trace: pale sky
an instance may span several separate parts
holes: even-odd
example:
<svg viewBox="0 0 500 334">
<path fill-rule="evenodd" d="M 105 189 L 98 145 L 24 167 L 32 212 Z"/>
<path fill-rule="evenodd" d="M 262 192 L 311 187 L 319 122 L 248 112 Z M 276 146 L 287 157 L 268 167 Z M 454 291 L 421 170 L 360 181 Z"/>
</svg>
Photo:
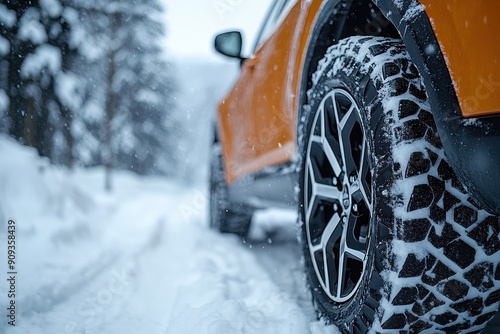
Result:
<svg viewBox="0 0 500 334">
<path fill-rule="evenodd" d="M 179 58 L 185 57 L 192 58 L 206 58 L 206 60 L 213 60 L 222 59 L 213 49 L 213 39 L 218 32 L 230 30 L 239 30 L 243 32 L 245 50 L 250 50 L 254 43 L 256 35 L 272 0 L 162 0 L 166 10 L 167 42 L 167 51 L 170 57 Z"/>
</svg>

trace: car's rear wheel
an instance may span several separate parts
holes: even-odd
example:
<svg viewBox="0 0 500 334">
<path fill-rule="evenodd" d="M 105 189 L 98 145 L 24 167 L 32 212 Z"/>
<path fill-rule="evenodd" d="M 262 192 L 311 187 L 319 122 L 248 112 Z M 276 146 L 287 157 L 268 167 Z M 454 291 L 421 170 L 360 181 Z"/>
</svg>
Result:
<svg viewBox="0 0 500 334">
<path fill-rule="evenodd" d="M 212 146 L 210 161 L 210 214 L 209 219 L 211 228 L 222 233 L 230 233 L 238 235 L 242 237 L 246 237 L 249 231 L 252 218 L 252 211 L 248 208 L 236 203 L 231 202 L 228 196 L 228 186 L 226 182 L 222 158 L 222 152 L 220 143 L 214 143 Z"/>
<path fill-rule="evenodd" d="M 401 40 L 367 37 L 352 37 L 341 41 L 330 48 L 313 76 L 313 84 L 299 129 L 299 150 L 301 157 L 299 179 L 299 216 L 306 271 L 318 313 L 347 333 L 385 332 L 390 331 L 441 333 L 480 331 L 495 314 L 500 296 L 499 236 L 500 228 L 499 219 L 478 208 L 447 162 L 427 100 L 426 93 L 417 69 L 412 63 Z"/>
</svg>

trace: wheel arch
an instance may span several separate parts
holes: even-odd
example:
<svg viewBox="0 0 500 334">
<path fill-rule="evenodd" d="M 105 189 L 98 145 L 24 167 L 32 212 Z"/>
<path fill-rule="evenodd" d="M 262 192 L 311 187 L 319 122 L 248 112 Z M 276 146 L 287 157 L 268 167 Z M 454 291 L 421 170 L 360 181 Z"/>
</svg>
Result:
<svg viewBox="0 0 500 334">
<path fill-rule="evenodd" d="M 390 37 L 395 38 L 400 38 L 399 34 L 392 22 L 385 17 L 380 9 L 372 2 L 368 2 L 360 0 L 352 1 L 340 0 L 330 0 L 322 8 L 317 18 L 307 49 L 301 80 L 300 99 L 299 99 L 301 107 L 307 99 L 305 94 L 312 86 L 312 74 L 316 71 L 318 64 L 330 46 L 337 43 L 341 39 L 357 35 Z"/>
</svg>

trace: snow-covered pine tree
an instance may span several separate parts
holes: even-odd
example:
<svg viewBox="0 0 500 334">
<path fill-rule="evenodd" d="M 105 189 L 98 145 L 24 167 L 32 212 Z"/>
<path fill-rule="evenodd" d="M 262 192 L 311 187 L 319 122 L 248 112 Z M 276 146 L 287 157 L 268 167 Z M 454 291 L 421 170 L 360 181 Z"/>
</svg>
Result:
<svg viewBox="0 0 500 334">
<path fill-rule="evenodd" d="M 176 125 L 172 117 L 172 92 L 174 87 L 169 65 L 165 60 L 160 43 L 164 33 L 164 27 L 159 18 L 162 9 L 157 0 L 113 0 L 109 1 L 87 0 L 34 0 L 29 2 L 13 0 L 0 5 L 0 53 L 3 59 L 0 63 L 0 116 L 3 120 L 0 130 L 8 131 L 12 137 L 37 148 L 41 154 L 51 157 L 53 161 L 71 166 L 75 163 L 86 166 L 104 164 L 110 172 L 112 168 L 128 169 L 144 174 L 172 172 L 175 148 L 173 137 Z"/>
<path fill-rule="evenodd" d="M 27 145 L 36 147 L 40 155 L 53 158 L 58 155 L 64 156 L 63 163 L 72 166 L 73 156 L 71 126 L 74 111 L 69 108 L 75 103 L 73 98 L 68 98 L 68 90 L 61 90 L 57 87 L 67 86 L 68 77 L 72 75 L 71 69 L 77 50 L 71 43 L 72 27 L 67 17 L 70 9 L 67 4 L 58 0 L 37 0 L 33 1 L 8 1 L 0 5 L 0 51 L 6 59 L 0 63 L 0 111 L 8 109 L 3 122 L 10 135 Z M 60 145 L 63 152 L 54 152 L 54 137 L 59 132 L 63 134 L 64 145 Z"/>
<path fill-rule="evenodd" d="M 44 28 L 39 21 L 40 19 L 40 7 L 38 1 L 28 2 L 15 1 L 15 2 L 8 1 L 8 2 L 0 4 L 0 32 L 2 39 L 4 59 L 2 63 L 3 72 L 7 74 L 4 83 L 4 90 L 8 98 L 7 123 L 8 131 L 11 136 L 18 140 L 23 141 L 26 132 L 31 137 L 30 128 L 30 123 L 25 121 L 26 118 L 35 116 L 29 114 L 34 111 L 28 107 L 28 101 L 33 99 L 37 92 L 35 92 L 32 85 L 26 84 L 21 73 L 21 67 L 29 55 L 33 55 L 36 47 L 46 42 L 47 36 Z"/>
<path fill-rule="evenodd" d="M 99 149 L 102 154 L 100 162 L 105 165 L 108 172 L 107 187 L 111 186 L 110 175 L 112 168 L 129 169 L 141 174 L 162 173 L 169 172 L 168 168 L 171 164 L 174 146 L 169 138 L 169 129 L 174 127 L 169 121 L 169 115 L 172 111 L 172 96 L 173 86 L 168 63 L 164 59 L 163 51 L 159 43 L 164 33 L 164 27 L 158 19 L 162 9 L 157 0 L 134 1 L 114 0 L 105 2 L 97 1 L 85 1 L 74 0 L 86 11 L 85 20 L 98 55 L 95 59 L 93 69 L 88 74 L 93 77 L 89 91 L 95 90 L 99 98 L 89 97 L 94 101 L 91 105 L 94 112 L 87 113 L 102 118 L 102 132 L 94 137 L 101 139 L 103 144 Z M 99 106 L 103 109 L 99 113 Z"/>
<path fill-rule="evenodd" d="M 114 91 L 120 98 L 114 101 L 116 116 L 114 125 L 116 144 L 116 164 L 118 168 L 133 170 L 140 174 L 163 173 L 168 172 L 168 166 L 173 159 L 172 155 L 175 145 L 173 117 L 169 117 L 173 112 L 172 98 L 173 84 L 170 74 L 169 65 L 162 57 L 162 49 L 159 44 L 164 34 L 164 27 L 159 21 L 159 14 L 161 10 L 157 0 L 146 0 L 133 3 L 126 1 L 119 1 L 126 4 L 128 15 L 119 15 L 117 22 L 121 27 L 119 36 L 121 44 L 115 55 L 115 73 L 113 84 Z M 134 27 L 129 30 L 125 27 Z"/>
</svg>

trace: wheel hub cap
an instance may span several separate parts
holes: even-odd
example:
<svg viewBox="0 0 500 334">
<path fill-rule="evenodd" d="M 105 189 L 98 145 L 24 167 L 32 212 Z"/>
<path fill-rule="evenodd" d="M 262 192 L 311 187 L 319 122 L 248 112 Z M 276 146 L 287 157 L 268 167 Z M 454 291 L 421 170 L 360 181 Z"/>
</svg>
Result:
<svg viewBox="0 0 500 334">
<path fill-rule="evenodd" d="M 304 196 L 305 222 L 308 246 L 316 274 L 323 290 L 334 302 L 343 303 L 351 299 L 359 288 L 366 269 L 367 257 L 370 241 L 370 223 L 372 215 L 372 178 L 368 144 L 364 132 L 359 108 L 350 94 L 342 89 L 335 89 L 324 97 L 317 110 L 308 142 L 304 172 Z"/>
</svg>

